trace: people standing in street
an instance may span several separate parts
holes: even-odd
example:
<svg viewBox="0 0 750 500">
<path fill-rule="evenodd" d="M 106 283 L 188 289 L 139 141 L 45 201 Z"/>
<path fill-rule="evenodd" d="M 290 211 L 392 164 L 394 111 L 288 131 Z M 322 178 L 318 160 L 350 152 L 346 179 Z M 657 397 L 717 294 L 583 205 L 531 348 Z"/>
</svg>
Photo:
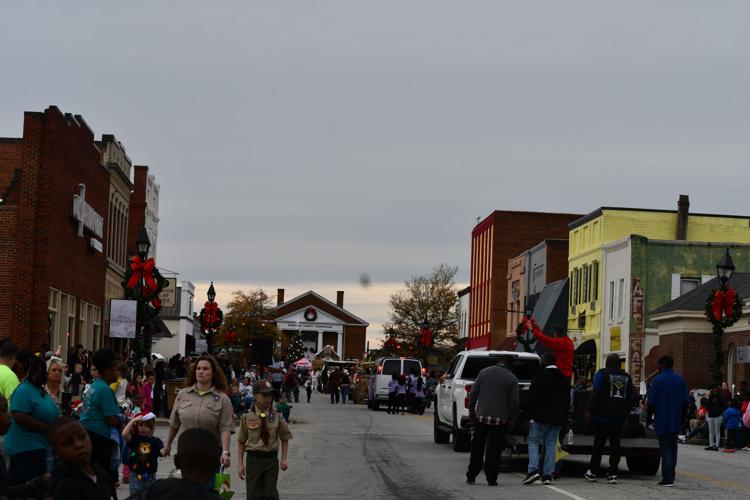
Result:
<svg viewBox="0 0 750 500">
<path fill-rule="evenodd" d="M 340 373 L 338 367 L 329 374 L 328 379 L 327 387 L 331 400 L 331 404 L 335 404 L 339 403 L 339 399 L 340 397 L 339 393 L 340 381 Z"/>
<path fill-rule="evenodd" d="M 397 390 L 396 396 L 397 400 L 397 407 L 401 414 L 403 415 L 406 409 L 406 387 L 407 383 L 406 380 L 406 376 L 402 374 L 398 378 L 398 384 L 396 388 Z"/>
<path fill-rule="evenodd" d="M 397 400 L 398 384 L 398 375 L 394 373 L 388 385 L 388 414 L 396 414 L 397 412 L 398 398 Z"/>
<path fill-rule="evenodd" d="M 672 370 L 674 361 L 670 355 L 664 355 L 658 360 L 659 374 L 652 381 L 649 389 L 647 398 L 649 422 L 654 421 L 656 433 L 659 443 L 662 460 L 661 464 L 662 480 L 657 484 L 669 487 L 674 486 L 677 461 L 678 441 L 678 435 L 690 398 L 686 384 L 683 378 Z"/>
<path fill-rule="evenodd" d="M 146 369 L 145 372 L 145 380 L 142 385 L 141 389 L 142 393 L 142 411 L 147 413 L 152 412 L 153 408 L 153 389 L 155 382 L 155 373 L 153 369 Z"/>
<path fill-rule="evenodd" d="M 551 484 L 556 464 L 555 460 L 557 445 L 557 441 L 560 431 L 567 421 L 570 404 L 570 386 L 569 379 L 556 367 L 556 357 L 554 352 L 548 352 L 541 356 L 541 370 L 536 374 L 531 383 L 527 399 L 527 413 L 530 419 L 530 424 L 528 438 L 528 451 L 529 459 L 527 475 L 523 482 L 526 486 L 533 483 L 541 477 L 543 484 Z M 544 446 L 544 463 L 540 464 L 539 446 Z"/>
<path fill-rule="evenodd" d="M 279 413 L 274 411 L 271 406 L 274 388 L 268 381 L 262 380 L 255 383 L 254 392 L 256 399 L 252 409 L 243 415 L 238 436 L 239 478 L 246 481 L 247 499 L 279 499 L 277 485 L 279 469 L 286 471 L 288 467 L 287 461 L 289 442 L 292 436 L 287 424 Z M 281 448 L 281 456 L 279 460 L 279 448 Z"/>
<path fill-rule="evenodd" d="M 346 404 L 346 402 L 349 396 L 350 384 L 350 379 L 349 374 L 347 370 L 343 370 L 341 374 L 340 380 L 340 384 L 341 400 L 342 404 Z"/>
<path fill-rule="evenodd" d="M 304 385 L 306 392 L 307 399 L 307 403 L 311 403 L 312 388 L 313 382 L 311 377 L 308 377 L 305 381 Z"/>
<path fill-rule="evenodd" d="M 269 367 L 270 375 L 270 379 L 274 389 L 274 401 L 278 401 L 280 397 L 284 378 L 284 374 L 283 372 L 285 365 L 283 360 L 278 360 L 273 358 L 271 366 Z"/>
<path fill-rule="evenodd" d="M 228 388 L 226 379 L 216 360 L 208 354 L 204 354 L 191 364 L 187 374 L 184 388 L 179 391 L 174 403 L 170 418 L 170 428 L 166 444 L 164 448 L 164 456 L 169 456 L 172 444 L 179 431 L 199 427 L 207 429 L 217 434 L 220 438 L 222 446 L 221 465 L 225 467 L 230 467 L 230 447 L 231 433 L 234 429 L 233 410 L 231 402 L 226 393 Z"/>
<path fill-rule="evenodd" d="M 705 450 L 712 451 L 718 451 L 719 449 L 721 436 L 722 416 L 726 406 L 722 397 L 721 391 L 718 387 L 714 387 L 709 394 L 707 405 L 708 411 L 706 419 L 709 432 L 709 442 Z"/>
<path fill-rule="evenodd" d="M 422 377 L 418 377 L 416 381 L 414 386 L 413 399 L 413 411 L 420 415 L 424 414 L 425 408 L 425 390 L 426 388 L 425 383 Z"/>
<path fill-rule="evenodd" d="M 482 369 L 477 376 L 470 394 L 469 409 L 470 417 L 474 422 L 474 433 L 471 445 L 471 453 L 469 466 L 466 475 L 468 484 L 475 483 L 476 478 L 483 467 L 489 486 L 496 486 L 500 463 L 500 454 L 504 446 L 506 430 L 512 426 L 518 412 L 519 404 L 519 389 L 517 377 L 509 370 L 510 359 L 507 355 L 499 358 L 499 364 Z"/>
<path fill-rule="evenodd" d="M 553 327 L 553 336 L 550 337 L 544 334 L 535 322 L 533 318 L 524 318 L 523 322 L 523 326 L 531 330 L 536 339 L 540 344 L 553 350 L 556 355 L 556 365 L 561 372 L 570 380 L 573 372 L 573 359 L 574 345 L 572 341 L 565 332 L 564 328 L 558 324 Z"/>
<path fill-rule="evenodd" d="M 115 353 L 109 349 L 100 349 L 93 356 L 93 366 L 98 374 L 98 378 L 91 385 L 84 396 L 82 413 L 80 421 L 89 434 L 92 446 L 92 460 L 97 462 L 102 468 L 110 473 L 113 482 L 117 482 L 118 476 L 117 471 L 112 466 L 112 458 L 116 443 L 112 439 L 112 431 L 117 429 L 121 421 L 120 409 L 110 385 L 117 381 L 116 360 Z"/>
<path fill-rule="evenodd" d="M 609 441 L 609 468 L 607 472 L 607 482 L 611 484 L 617 483 L 619 461 L 621 457 L 620 438 L 635 398 L 635 392 L 630 375 L 620 368 L 621 361 L 618 354 L 612 353 L 606 357 L 605 367 L 596 373 L 593 380 L 593 388 L 586 412 L 587 418 L 592 424 L 594 432 L 594 447 L 588 470 L 583 477 L 591 482 L 596 481 L 605 444 Z"/>
<path fill-rule="evenodd" d="M 724 452 L 727 453 L 734 453 L 736 448 L 738 438 L 738 434 L 740 430 L 742 415 L 740 411 L 741 406 L 738 400 L 734 399 L 730 401 L 729 407 L 721 414 L 725 424 L 726 434 L 727 434 Z"/>
</svg>

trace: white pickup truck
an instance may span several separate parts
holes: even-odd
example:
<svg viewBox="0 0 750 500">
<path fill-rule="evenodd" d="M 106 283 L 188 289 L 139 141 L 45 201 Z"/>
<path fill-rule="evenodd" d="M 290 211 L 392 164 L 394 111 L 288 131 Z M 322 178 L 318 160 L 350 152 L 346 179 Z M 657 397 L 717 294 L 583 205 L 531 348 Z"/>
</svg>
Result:
<svg viewBox="0 0 750 500">
<path fill-rule="evenodd" d="M 436 388 L 435 398 L 434 425 L 434 442 L 446 444 L 453 435 L 453 450 L 458 451 L 468 451 L 470 447 L 471 436 L 469 426 L 468 394 L 479 372 L 484 368 L 497 364 L 500 356 L 508 355 L 514 359 L 511 370 L 519 380 L 519 392 L 527 391 L 532 378 L 539 368 L 539 355 L 532 353 L 505 351 L 462 351 L 454 358 L 447 372 Z"/>
</svg>

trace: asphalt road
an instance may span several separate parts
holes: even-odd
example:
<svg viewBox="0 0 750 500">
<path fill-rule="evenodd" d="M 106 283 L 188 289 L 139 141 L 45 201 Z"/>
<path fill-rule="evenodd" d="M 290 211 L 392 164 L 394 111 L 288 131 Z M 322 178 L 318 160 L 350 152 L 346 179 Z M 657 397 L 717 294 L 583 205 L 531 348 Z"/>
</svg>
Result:
<svg viewBox="0 0 750 500">
<path fill-rule="evenodd" d="M 355 405 L 331 405 L 324 395 L 314 394 L 312 403 L 293 404 L 291 429 L 294 434 L 290 447 L 288 471 L 280 473 L 279 488 L 282 499 L 400 499 L 407 500 L 432 499 L 547 498 L 600 499 L 723 498 L 747 498 L 749 489 L 750 451 L 728 454 L 704 451 L 701 445 L 679 445 L 677 484 L 674 488 L 659 487 L 655 483 L 661 478 L 630 474 L 623 459 L 619 484 L 589 483 L 582 478 L 587 466 L 588 456 L 574 457 L 565 461 L 562 478 L 551 486 L 520 484 L 526 469 L 526 460 L 516 459 L 504 462 L 498 487 L 488 487 L 481 473 L 474 486 L 464 483 L 469 454 L 453 452 L 449 445 L 436 445 L 432 439 L 432 414 L 430 410 L 424 415 L 388 415 L 384 411 L 374 412 Z M 236 499 L 245 499 L 245 490 L 233 466 Z M 160 460 L 159 476 L 166 477 L 173 468 L 171 458 Z M 158 426 L 157 435 L 166 436 L 167 426 Z M 126 498 L 127 486 L 122 485 L 120 498 Z M 235 455 L 237 440 L 233 440 L 232 450 Z"/>
</svg>

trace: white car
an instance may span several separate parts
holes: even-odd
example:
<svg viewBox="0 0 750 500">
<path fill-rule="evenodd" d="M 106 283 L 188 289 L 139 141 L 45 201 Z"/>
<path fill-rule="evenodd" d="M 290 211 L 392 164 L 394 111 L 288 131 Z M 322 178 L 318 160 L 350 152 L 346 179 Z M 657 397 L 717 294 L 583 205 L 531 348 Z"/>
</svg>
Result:
<svg viewBox="0 0 750 500">
<path fill-rule="evenodd" d="M 422 376 L 423 370 L 422 361 L 416 358 L 396 357 L 379 358 L 376 362 L 375 373 L 371 376 L 368 391 L 368 408 L 374 410 L 378 410 L 381 404 L 386 405 L 388 401 L 388 386 L 394 374 L 398 376 L 403 375 L 407 376 L 412 374 L 415 369 Z"/>
<path fill-rule="evenodd" d="M 444 444 L 449 442 L 451 435 L 453 436 L 453 450 L 458 451 L 469 451 L 471 438 L 468 422 L 469 416 L 469 394 L 474 381 L 482 369 L 497 364 L 499 356 L 511 356 L 514 360 L 510 368 L 519 380 L 519 392 L 527 391 L 533 377 L 539 368 L 539 355 L 532 353 L 505 351 L 462 351 L 454 358 L 447 372 L 437 386 L 434 399 L 435 404 L 434 417 L 434 442 Z"/>
</svg>

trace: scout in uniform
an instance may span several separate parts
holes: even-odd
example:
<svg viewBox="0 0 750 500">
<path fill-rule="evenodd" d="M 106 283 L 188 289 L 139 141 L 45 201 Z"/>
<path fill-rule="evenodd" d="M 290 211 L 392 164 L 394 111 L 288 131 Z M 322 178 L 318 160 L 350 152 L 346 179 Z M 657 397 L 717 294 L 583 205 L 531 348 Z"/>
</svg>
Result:
<svg viewBox="0 0 750 500">
<path fill-rule="evenodd" d="M 271 405 L 274 391 L 272 384 L 266 380 L 260 380 L 255 383 L 253 391 L 256 399 L 251 409 L 242 416 L 238 439 L 239 475 L 240 479 L 246 479 L 247 499 L 280 499 L 277 488 L 278 470 L 287 470 L 288 441 L 293 437 L 287 424 L 280 413 L 274 411 Z M 278 457 L 279 441 L 281 445 L 281 458 Z"/>
</svg>

